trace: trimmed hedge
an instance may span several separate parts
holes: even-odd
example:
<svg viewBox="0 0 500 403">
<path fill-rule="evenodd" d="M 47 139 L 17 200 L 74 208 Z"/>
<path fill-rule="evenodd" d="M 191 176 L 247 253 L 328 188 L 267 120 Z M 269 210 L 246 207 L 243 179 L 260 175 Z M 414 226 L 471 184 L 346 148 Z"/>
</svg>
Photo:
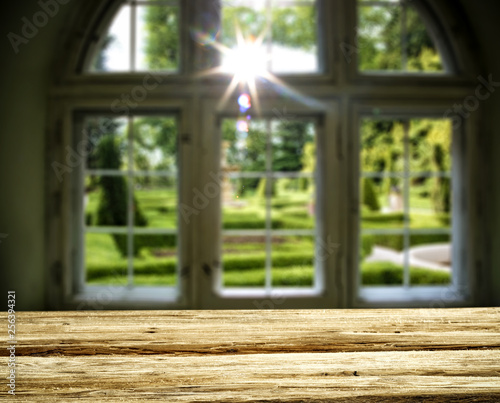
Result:
<svg viewBox="0 0 500 403">
<path fill-rule="evenodd" d="M 223 262 L 225 272 L 236 272 L 240 273 L 249 270 L 261 269 L 265 267 L 266 256 L 264 252 L 224 257 Z M 171 274 L 176 272 L 177 260 L 174 256 L 166 258 L 151 258 L 142 260 L 138 258 L 134 263 L 134 273 L 139 274 Z M 283 253 L 272 253 L 272 262 L 273 268 L 282 268 L 294 266 L 311 266 L 313 263 L 313 253 Z M 87 279 L 90 280 L 116 275 L 121 275 L 127 273 L 127 261 L 98 264 L 89 264 L 87 271 Z"/>
<path fill-rule="evenodd" d="M 375 262 L 371 263 L 364 263 L 362 266 L 362 285 L 375 285 L 379 286 L 384 285 L 403 285 L 403 267 L 387 262 Z M 450 284 L 451 280 L 451 277 L 449 272 L 410 267 L 410 283 L 413 285 L 443 285 Z"/>
<path fill-rule="evenodd" d="M 370 255 L 375 245 L 389 248 L 395 250 L 400 251 L 404 251 L 404 237 L 400 235 L 391 235 L 379 234 L 375 235 L 367 234 L 362 236 L 361 245 L 361 257 L 364 258 Z M 410 234 L 410 243 L 411 247 L 422 245 L 440 243 L 446 243 L 450 242 L 450 235 L 446 234 Z"/>
</svg>

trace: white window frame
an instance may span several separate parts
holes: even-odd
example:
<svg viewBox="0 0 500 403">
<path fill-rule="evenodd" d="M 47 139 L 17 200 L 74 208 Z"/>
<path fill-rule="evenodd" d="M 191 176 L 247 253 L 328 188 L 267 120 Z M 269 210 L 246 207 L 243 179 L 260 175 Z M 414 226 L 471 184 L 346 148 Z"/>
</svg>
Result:
<svg viewBox="0 0 500 403">
<path fill-rule="evenodd" d="M 452 145 L 451 149 L 453 161 L 451 174 L 453 203 L 452 216 L 452 283 L 446 286 L 375 286 L 361 287 L 359 253 L 361 229 L 360 196 L 359 191 L 361 138 L 360 133 L 360 123 L 363 118 L 386 119 L 417 119 L 421 118 L 444 119 L 442 111 L 447 109 L 449 103 L 430 100 L 424 103 L 361 102 L 354 105 L 352 123 L 353 135 L 350 140 L 350 171 L 353 182 L 350 187 L 350 202 L 354 207 L 351 211 L 349 229 L 352 248 L 349 253 L 350 265 L 354 272 L 349 274 L 351 304 L 356 307 L 412 307 L 426 305 L 430 307 L 457 306 L 466 306 L 473 303 L 476 280 L 472 274 L 474 272 L 473 257 L 478 247 L 472 212 L 477 201 L 469 191 L 479 186 L 470 174 L 476 162 L 478 150 L 474 148 L 475 142 L 471 141 L 477 133 L 477 121 L 472 118 L 470 122 L 461 120 L 460 127 L 452 129 Z"/>
<path fill-rule="evenodd" d="M 100 309 L 171 308 L 184 309 L 190 306 L 191 270 L 191 234 L 189 228 L 179 218 L 178 225 L 178 250 L 177 287 L 159 286 L 150 287 L 144 286 L 89 286 L 85 284 L 82 243 L 84 234 L 83 193 L 84 164 L 82 159 L 81 163 L 71 169 L 70 173 L 63 177 L 59 185 L 62 210 L 57 218 L 51 220 L 53 225 L 59 225 L 61 232 L 57 231 L 58 240 L 65 253 L 58 263 L 72 269 L 62 273 L 58 282 L 62 283 L 63 293 L 58 303 L 67 309 Z M 178 126 L 178 192 L 179 204 L 185 200 L 191 181 L 192 170 L 189 163 L 191 150 L 190 144 L 191 122 L 187 112 L 192 106 L 186 101 L 164 100 L 160 109 L 157 102 L 147 101 L 129 116 L 177 116 Z M 99 100 L 82 102 L 66 103 L 60 112 L 61 118 L 57 123 L 62 129 L 61 147 L 67 155 L 69 149 L 78 152 L 80 144 L 86 144 L 83 132 L 82 119 L 86 116 L 113 116 L 109 109 L 110 104 Z M 128 115 L 114 115 L 118 117 L 128 117 Z M 64 158 L 57 161 L 64 164 Z"/>
<path fill-rule="evenodd" d="M 220 289 L 221 277 L 221 249 L 222 229 L 221 214 L 222 204 L 219 194 L 200 215 L 199 226 L 196 234 L 202 234 L 204 228 L 214 228 L 205 241 L 198 240 L 199 246 L 196 263 L 199 267 L 210 268 L 198 272 L 200 300 L 204 301 L 202 306 L 211 309 L 223 309 L 229 306 L 240 309 L 253 309 L 261 307 L 272 308 L 329 307 L 339 305 L 341 293 L 336 291 L 338 273 L 340 269 L 338 258 L 340 248 L 333 247 L 322 259 L 316 259 L 315 286 L 311 288 L 273 287 L 269 289 Z M 334 191 L 335 187 L 340 185 L 341 179 L 337 147 L 339 143 L 339 113 L 338 102 L 334 101 L 317 102 L 317 106 L 308 106 L 285 99 L 278 99 L 273 101 L 263 100 L 261 106 L 263 111 L 275 111 L 279 108 L 284 109 L 291 115 L 316 118 L 317 164 L 316 172 L 317 202 L 316 213 L 321 217 L 316 226 L 316 248 L 315 255 L 319 256 L 320 241 L 325 242 L 329 241 L 333 245 L 339 244 L 341 238 L 339 221 L 341 198 L 339 193 Z M 235 103 L 222 108 L 218 108 L 218 99 L 204 101 L 202 105 L 202 119 L 209 131 L 205 131 L 199 138 L 200 148 L 207 151 L 201 174 L 198 179 L 199 189 L 214 181 L 210 173 L 218 173 L 220 169 L 221 134 L 219 124 L 219 119 L 228 116 L 237 116 L 238 109 Z M 268 114 L 262 117 L 272 118 L 277 116 Z M 332 203 L 324 203 L 328 199 Z"/>
</svg>

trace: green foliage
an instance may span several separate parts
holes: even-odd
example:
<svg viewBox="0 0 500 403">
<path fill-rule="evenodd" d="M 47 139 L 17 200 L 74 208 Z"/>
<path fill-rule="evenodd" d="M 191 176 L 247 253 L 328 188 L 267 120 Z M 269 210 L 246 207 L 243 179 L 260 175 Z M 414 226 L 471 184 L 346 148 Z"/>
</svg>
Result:
<svg viewBox="0 0 500 403">
<path fill-rule="evenodd" d="M 434 72 L 443 70 L 443 66 L 437 49 L 415 7 L 406 3 L 406 35 L 403 43 L 401 34 L 403 16 L 401 7 L 396 6 L 386 7 L 359 7 L 359 24 L 360 28 L 357 47 L 360 62 L 359 67 L 361 71 L 378 70 L 400 70 Z M 403 53 L 407 54 L 407 66 L 403 65 Z"/>
<path fill-rule="evenodd" d="M 252 36 L 256 38 L 265 32 L 272 37 L 273 43 L 283 46 L 306 50 L 307 51 L 314 49 L 317 43 L 317 32 L 316 11 L 315 7 L 306 6 L 304 7 L 273 7 L 271 11 L 271 32 L 266 31 L 267 17 L 265 9 L 259 10 L 249 7 L 236 7 L 226 6 L 224 9 L 222 22 L 223 42 L 226 46 L 233 47 L 236 43 L 236 26 L 240 28 L 245 38 Z"/>
<path fill-rule="evenodd" d="M 448 214 L 451 210 L 451 185 L 450 178 L 446 177 L 436 177 L 434 180 L 434 184 L 431 197 L 433 202 L 435 211 L 439 213 L 443 212 Z M 437 171 L 442 172 L 446 170 L 444 159 L 444 151 L 441 145 L 435 144 L 433 152 L 433 161 Z"/>
<path fill-rule="evenodd" d="M 180 46 L 179 7 L 164 6 L 154 7 L 146 7 L 145 20 L 145 26 L 147 34 L 147 38 L 145 50 L 146 58 L 146 62 L 149 68 L 153 70 L 177 70 L 179 66 L 180 54 Z"/>
<path fill-rule="evenodd" d="M 371 234 L 362 235 L 362 244 L 363 252 L 366 256 L 370 254 L 374 245 L 384 247 L 398 251 L 403 251 L 405 246 L 403 236 L 398 235 L 382 234 L 373 235 Z M 410 234 L 410 244 L 412 248 L 420 245 L 424 245 L 440 243 L 446 243 L 450 242 L 450 235 L 446 234 Z"/>
<path fill-rule="evenodd" d="M 99 183 L 102 188 L 102 192 L 97 211 L 97 225 L 102 226 L 127 226 L 128 204 L 128 195 L 127 184 L 125 178 L 121 176 L 102 176 Z M 98 149 L 99 168 L 104 169 L 120 169 L 121 159 L 121 152 L 114 135 L 107 135 L 102 138 L 99 144 Z M 147 226 L 147 221 L 145 217 L 142 213 L 135 197 L 133 203 L 135 207 L 134 224 L 137 226 Z M 127 236 L 120 234 L 114 234 L 114 238 L 117 246 L 123 256 L 127 256 Z M 134 247 L 134 254 L 137 254 L 138 249 Z"/>
<path fill-rule="evenodd" d="M 404 267 L 387 262 L 374 262 L 372 263 L 364 263 L 362 266 L 362 284 L 367 286 L 403 285 L 403 268 Z M 449 272 L 410 267 L 410 283 L 413 285 L 445 285 L 450 284 L 451 276 Z"/>
<path fill-rule="evenodd" d="M 372 179 L 368 178 L 362 178 L 362 189 L 361 196 L 362 204 L 368 207 L 372 212 L 380 211 L 380 204 L 378 198 Z"/>
<path fill-rule="evenodd" d="M 256 195 L 262 199 L 264 199 L 265 198 L 268 192 L 267 187 L 267 178 L 263 178 L 259 180 Z M 271 179 L 271 187 L 269 196 L 272 197 L 276 197 L 278 192 L 277 191 L 276 181 L 277 180 Z"/>
<path fill-rule="evenodd" d="M 275 131 L 273 131 L 273 170 L 279 172 L 300 172 L 303 168 L 303 161 L 306 143 L 312 143 L 314 139 L 314 135 L 309 122 L 295 121 L 281 121 L 278 125 Z"/>
</svg>

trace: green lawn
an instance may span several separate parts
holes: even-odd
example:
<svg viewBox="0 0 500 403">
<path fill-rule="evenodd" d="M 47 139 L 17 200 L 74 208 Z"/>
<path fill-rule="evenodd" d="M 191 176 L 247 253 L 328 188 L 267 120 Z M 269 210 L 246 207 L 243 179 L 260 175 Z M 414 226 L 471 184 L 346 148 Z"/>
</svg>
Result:
<svg viewBox="0 0 500 403">
<path fill-rule="evenodd" d="M 272 238 L 272 283 L 276 286 L 312 286 L 314 277 L 313 262 L 314 241 L 312 237 L 289 236 Z M 261 237 L 225 237 L 223 247 L 224 285 L 228 287 L 253 286 L 263 286 L 265 279 L 265 239 Z M 140 246 L 134 260 L 135 285 L 175 285 L 177 278 L 177 251 L 175 236 L 167 241 L 161 236 L 148 236 L 139 242 Z M 128 260 L 120 253 L 112 236 L 105 234 L 86 234 L 86 263 L 88 284 L 124 285 L 127 281 Z M 314 229 L 314 217 L 309 214 L 311 197 L 308 192 L 291 189 L 280 189 L 277 196 L 272 197 L 272 229 Z M 148 221 L 147 227 L 173 229 L 177 228 L 177 193 L 174 187 L 163 189 L 144 186 L 134 192 L 140 209 Z M 256 193 L 236 194 L 234 200 L 240 204 L 223 208 L 223 228 L 228 229 L 265 229 L 265 199 Z M 413 191 L 411 204 L 419 207 L 417 212 L 410 215 L 411 228 L 445 228 L 447 219 L 433 213 L 430 200 L 422 196 L 422 191 Z M 365 284 L 399 284 L 403 268 L 391 265 L 365 264 L 361 267 Z M 375 213 L 363 210 L 362 228 L 402 228 L 403 218 L 401 213 L 389 214 Z M 412 284 L 441 284 L 449 282 L 449 277 L 412 268 Z M 97 213 L 100 191 L 90 192 L 86 212 L 86 224 L 97 225 Z M 385 242 L 396 249 L 401 246 L 399 240 L 379 238 L 367 238 L 368 246 Z"/>
</svg>

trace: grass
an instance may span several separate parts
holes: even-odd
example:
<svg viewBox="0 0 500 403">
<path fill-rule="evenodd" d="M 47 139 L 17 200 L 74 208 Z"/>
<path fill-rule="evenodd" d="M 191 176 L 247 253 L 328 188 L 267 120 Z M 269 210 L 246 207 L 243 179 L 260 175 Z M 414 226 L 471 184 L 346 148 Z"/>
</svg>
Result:
<svg viewBox="0 0 500 403">
<path fill-rule="evenodd" d="M 224 285 L 228 287 L 262 287 L 265 282 L 265 239 L 247 237 L 243 239 L 236 237 L 232 239 L 227 237 L 223 246 Z M 274 286 L 312 286 L 314 277 L 312 261 L 314 250 L 314 241 L 312 237 L 273 237 L 272 248 L 272 282 Z M 120 254 L 111 235 L 88 233 L 86 237 L 87 284 L 124 285 L 127 281 L 128 260 Z M 134 280 L 136 285 L 173 286 L 177 279 L 176 246 L 154 247 L 143 247 L 134 259 Z M 280 189 L 278 196 L 272 197 L 272 229 L 314 229 L 314 217 L 309 214 L 311 198 L 309 193 Z M 161 189 L 144 187 L 135 191 L 138 204 L 148 221 L 148 228 L 177 229 L 177 194 L 174 188 Z M 223 211 L 223 228 L 228 229 L 265 229 L 265 198 L 249 193 L 234 200 L 247 203 L 239 206 L 224 206 Z M 433 213 L 429 199 L 422 196 L 422 189 L 411 189 L 411 204 L 419 209 L 410 216 L 411 228 L 446 228 L 443 218 Z M 363 284 L 375 285 L 402 284 L 402 267 L 390 264 L 363 263 L 362 268 Z M 382 214 L 362 211 L 362 227 L 377 229 L 401 228 L 403 224 L 403 214 Z M 412 284 L 446 284 L 450 281 L 447 273 L 411 268 Z M 90 192 L 86 212 L 87 222 L 96 225 L 96 216 L 100 195 L 99 191 Z M 388 238 L 389 246 L 394 242 Z M 377 244 L 378 239 L 371 240 Z"/>
</svg>

